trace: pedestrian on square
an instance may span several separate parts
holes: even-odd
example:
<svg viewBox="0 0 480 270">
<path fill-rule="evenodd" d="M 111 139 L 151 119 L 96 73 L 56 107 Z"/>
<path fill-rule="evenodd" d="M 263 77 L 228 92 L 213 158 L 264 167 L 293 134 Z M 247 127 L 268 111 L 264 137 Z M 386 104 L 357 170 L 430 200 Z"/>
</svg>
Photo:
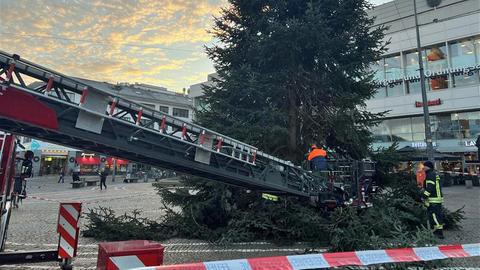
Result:
<svg viewBox="0 0 480 270">
<path fill-rule="evenodd" d="M 60 176 L 58 182 L 58 183 L 62 182 L 60 183 L 64 183 L 65 171 L 64 167 L 63 169 L 62 167 L 60 171 Z"/>
<path fill-rule="evenodd" d="M 434 229 L 434 233 L 438 238 L 443 239 L 444 237 L 443 233 L 444 219 L 442 209 L 444 199 L 440 182 L 440 178 L 435 171 L 433 163 L 431 161 L 427 161 L 423 163 L 426 174 L 426 178 L 425 178 L 423 195 L 425 199 L 425 204 L 427 207 L 428 216 L 430 221 L 431 227 L 432 225 Z"/>
<path fill-rule="evenodd" d="M 108 171 L 107 173 L 106 169 L 102 169 L 100 173 L 99 172 L 100 178 L 100 189 L 102 190 L 104 186 L 105 188 L 106 190 L 107 188 L 106 183 L 106 179 L 108 175 Z"/>
<path fill-rule="evenodd" d="M 424 167 L 422 163 L 420 161 L 417 166 L 416 177 L 417 185 L 419 188 L 423 188 L 426 176 L 426 174 L 423 168 Z"/>
<path fill-rule="evenodd" d="M 475 144 L 477 148 L 477 153 L 478 151 L 477 156 L 477 160 L 480 160 L 480 133 L 477 137 L 476 142 L 476 144 Z"/>
</svg>

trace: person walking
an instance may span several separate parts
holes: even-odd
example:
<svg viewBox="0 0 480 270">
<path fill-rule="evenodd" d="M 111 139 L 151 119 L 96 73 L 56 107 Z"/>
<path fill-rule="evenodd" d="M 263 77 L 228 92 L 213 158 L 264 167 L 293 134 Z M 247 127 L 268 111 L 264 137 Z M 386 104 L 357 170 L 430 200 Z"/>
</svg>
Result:
<svg viewBox="0 0 480 270">
<path fill-rule="evenodd" d="M 100 178 L 100 188 L 102 191 L 103 187 L 106 189 L 107 189 L 106 183 L 106 179 L 108 175 L 107 171 L 105 170 L 107 169 L 102 169 L 100 173 L 99 172 Z"/>
<path fill-rule="evenodd" d="M 313 171 L 324 171 L 327 169 L 327 165 L 326 158 L 327 154 L 325 150 L 320 147 L 319 146 L 318 148 L 316 144 L 311 145 L 311 150 L 308 155 L 307 159 L 310 163 L 310 166 Z"/>
<path fill-rule="evenodd" d="M 60 176 L 58 182 L 58 183 L 62 182 L 60 183 L 64 183 L 65 171 L 64 167 L 63 169 L 62 167 L 60 171 Z"/>
<path fill-rule="evenodd" d="M 477 156 L 477 160 L 480 160 L 480 133 L 477 137 L 476 142 L 475 144 L 477 148 L 477 153 L 478 151 Z"/>
<path fill-rule="evenodd" d="M 442 209 L 443 202 L 444 202 L 442 190 L 440 183 L 440 177 L 435 171 L 433 163 L 431 161 L 427 161 L 423 163 L 426 174 L 423 193 L 425 205 L 427 206 L 427 210 L 429 219 L 431 225 L 434 229 L 434 233 L 438 238 L 443 239 L 444 237 L 443 233 L 444 219 Z"/>
<path fill-rule="evenodd" d="M 72 174 L 72 178 L 73 182 L 80 181 L 80 166 L 77 164 L 76 164 L 73 170 Z"/>
</svg>

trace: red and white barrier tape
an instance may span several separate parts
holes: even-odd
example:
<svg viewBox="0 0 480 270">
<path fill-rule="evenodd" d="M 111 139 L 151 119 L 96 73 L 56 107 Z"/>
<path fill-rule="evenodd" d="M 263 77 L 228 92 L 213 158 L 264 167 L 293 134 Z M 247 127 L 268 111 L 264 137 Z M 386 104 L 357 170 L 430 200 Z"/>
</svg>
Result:
<svg viewBox="0 0 480 270">
<path fill-rule="evenodd" d="M 445 173 L 449 174 L 453 176 L 457 176 L 461 175 L 466 176 L 480 176 L 480 174 L 474 173 L 467 173 L 447 171 L 439 171 L 439 173 Z"/>
<path fill-rule="evenodd" d="M 430 247 L 408 248 L 346 252 L 314 254 L 287 256 L 256 258 L 197 263 L 136 268 L 134 270 L 235 270 L 241 269 L 250 270 L 298 270 L 348 266 L 366 266 L 376 264 L 390 263 L 411 262 L 427 261 L 451 258 L 458 258 L 480 256 L 480 243 L 475 244 L 455 245 L 450 245 Z"/>
</svg>

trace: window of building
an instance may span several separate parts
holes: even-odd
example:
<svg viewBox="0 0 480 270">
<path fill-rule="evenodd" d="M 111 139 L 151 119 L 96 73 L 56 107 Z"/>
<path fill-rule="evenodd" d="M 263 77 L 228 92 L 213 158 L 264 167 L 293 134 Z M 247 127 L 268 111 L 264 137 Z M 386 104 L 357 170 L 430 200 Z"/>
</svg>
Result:
<svg viewBox="0 0 480 270">
<path fill-rule="evenodd" d="M 432 128 L 432 137 L 438 140 L 445 139 L 454 139 L 459 137 L 458 122 L 454 119 L 450 113 L 446 114 L 437 114 L 431 116 Z"/>
<path fill-rule="evenodd" d="M 386 124 L 389 129 L 390 135 L 394 140 L 403 141 L 411 141 L 412 139 L 412 135 L 411 122 L 410 118 L 402 118 L 400 119 L 395 119 L 385 120 Z"/>
<path fill-rule="evenodd" d="M 412 137 L 413 141 L 421 141 L 425 140 L 425 131 L 424 118 L 422 117 L 413 117 L 411 118 L 412 130 Z"/>
<path fill-rule="evenodd" d="M 391 142 L 392 140 L 389 130 L 386 124 L 386 121 L 382 121 L 382 122 L 378 124 L 378 125 L 371 128 L 371 130 L 373 137 L 373 141 L 376 142 Z"/>
<path fill-rule="evenodd" d="M 405 76 L 410 77 L 415 77 L 419 75 L 418 55 L 419 54 L 415 51 L 409 51 L 411 52 L 406 52 L 404 55 L 405 60 L 404 64 Z"/>
<path fill-rule="evenodd" d="M 475 52 L 477 64 L 480 64 L 480 36 L 474 39 L 475 51 L 477 52 Z"/>
<path fill-rule="evenodd" d="M 398 80 L 403 78 L 403 70 L 402 70 L 400 54 L 396 54 L 398 55 L 391 56 L 384 59 L 385 75 L 385 79 L 388 80 Z"/>
<path fill-rule="evenodd" d="M 480 136 L 480 111 L 475 111 L 477 112 L 469 112 L 454 114 L 454 115 L 458 120 L 460 131 L 461 138 L 466 139 L 475 139 L 479 134 Z"/>
<path fill-rule="evenodd" d="M 406 85 L 407 93 L 410 94 L 417 94 L 421 93 L 421 87 L 419 75 L 418 54 L 416 51 L 409 51 L 411 52 L 406 52 L 404 55 L 404 65 L 405 75 L 407 78 Z"/>
<path fill-rule="evenodd" d="M 426 50 L 426 64 L 425 68 L 429 83 L 430 90 L 434 91 L 448 88 L 448 75 L 445 74 L 448 67 L 447 51 L 445 45 L 436 45 L 431 47 Z"/>
<path fill-rule="evenodd" d="M 421 88 L 420 79 L 413 79 L 408 81 L 407 82 L 407 93 L 412 94 L 421 94 Z"/>
<path fill-rule="evenodd" d="M 401 81 L 397 81 L 399 82 L 391 83 L 387 86 L 387 96 L 390 97 L 403 96 L 404 94 L 403 86 L 403 82 Z"/>
<path fill-rule="evenodd" d="M 380 87 L 382 88 L 377 88 L 375 93 L 374 98 L 385 98 L 387 96 L 386 87 Z"/>
<path fill-rule="evenodd" d="M 374 80 L 379 81 L 384 81 L 385 79 L 384 64 L 384 60 L 382 59 L 380 60 L 378 60 L 371 64 L 370 65 L 369 70 L 374 73 Z"/>
<path fill-rule="evenodd" d="M 159 107 L 159 111 L 167 114 L 169 113 L 169 108 L 168 106 L 164 106 L 160 105 Z"/>
<path fill-rule="evenodd" d="M 469 39 L 467 40 L 457 41 L 449 44 L 450 50 L 451 60 L 451 64 L 452 68 L 458 68 L 460 71 L 453 73 L 453 83 L 454 87 L 466 86 L 478 83 L 478 72 L 468 72 L 467 70 L 463 71 L 463 69 L 473 66 L 476 62 L 475 49 L 476 45 L 474 39 Z"/>
<path fill-rule="evenodd" d="M 189 111 L 187 109 L 173 108 L 173 116 L 187 118 L 189 117 Z"/>
<path fill-rule="evenodd" d="M 148 108 L 155 109 L 155 105 L 153 104 L 141 103 L 143 107 Z"/>
</svg>

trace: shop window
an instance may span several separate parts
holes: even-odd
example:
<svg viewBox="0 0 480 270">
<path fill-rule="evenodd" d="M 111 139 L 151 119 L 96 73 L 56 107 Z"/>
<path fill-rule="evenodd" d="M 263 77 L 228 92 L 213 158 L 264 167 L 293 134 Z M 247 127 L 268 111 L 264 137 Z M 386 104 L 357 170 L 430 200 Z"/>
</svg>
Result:
<svg viewBox="0 0 480 270">
<path fill-rule="evenodd" d="M 405 60 L 404 64 L 405 68 L 405 76 L 410 77 L 417 77 L 420 75 L 419 74 L 418 53 L 416 51 L 412 51 L 404 54 L 405 56 Z"/>
<path fill-rule="evenodd" d="M 480 37 L 476 37 L 478 38 L 475 38 L 474 43 L 475 47 L 476 63 L 479 64 L 480 64 Z"/>
<path fill-rule="evenodd" d="M 380 87 L 382 88 L 377 88 L 375 93 L 374 98 L 385 98 L 387 96 L 386 87 Z"/>
<path fill-rule="evenodd" d="M 424 118 L 422 117 L 413 117 L 411 118 L 412 132 L 412 137 L 413 141 L 424 141 L 425 139 L 425 131 Z"/>
<path fill-rule="evenodd" d="M 387 90 L 387 96 L 390 97 L 402 96 L 404 95 L 403 84 L 400 80 L 399 82 L 391 83 L 388 85 Z"/>
<path fill-rule="evenodd" d="M 479 80 L 478 76 L 478 72 L 471 72 L 468 68 L 475 65 L 476 61 L 475 51 L 478 44 L 476 44 L 474 40 L 465 40 L 461 41 L 454 42 L 449 45 L 450 49 L 451 61 L 452 68 L 458 68 L 459 71 L 453 73 L 453 83 L 454 87 L 459 87 L 477 84 Z"/>
<path fill-rule="evenodd" d="M 385 79 L 384 64 L 384 60 L 382 59 L 380 60 L 378 60 L 371 64 L 370 65 L 369 69 L 374 75 L 374 80 L 378 82 L 384 81 Z"/>
<path fill-rule="evenodd" d="M 406 141 L 405 137 L 409 140 L 409 136 L 401 136 L 403 135 L 401 133 L 399 137 L 397 134 L 393 134 L 391 130 L 392 120 L 384 120 L 376 126 L 371 128 L 371 130 L 373 137 L 373 141 L 379 143 L 385 142 L 400 141 Z M 394 122 L 397 120 L 393 120 Z"/>
<path fill-rule="evenodd" d="M 187 118 L 189 117 L 189 111 L 187 109 L 173 108 L 173 116 Z"/>
<path fill-rule="evenodd" d="M 445 45 L 437 45 L 432 47 L 431 47 L 426 50 L 426 66 L 425 68 L 429 83 L 430 90 L 434 91 L 442 89 L 448 88 L 448 75 L 445 74 L 445 72 L 448 67 L 448 63 L 446 49 Z"/>
<path fill-rule="evenodd" d="M 406 81 L 407 94 L 421 94 L 421 88 L 420 79 L 418 78 L 414 79 L 413 79 Z M 428 81 L 426 78 L 425 83 L 425 87 L 428 91 L 428 87 L 427 85 Z"/>
<path fill-rule="evenodd" d="M 458 120 L 460 131 L 461 138 L 468 139 L 473 139 L 477 138 L 478 135 L 480 135 L 480 111 L 475 111 L 477 112 L 469 112 L 454 114 L 454 115 Z"/>
<path fill-rule="evenodd" d="M 388 57 L 384 59 L 385 73 L 385 79 L 388 80 L 398 80 L 403 78 L 403 71 L 401 65 L 401 61 L 400 56 L 399 54 L 394 56 Z"/>
<path fill-rule="evenodd" d="M 396 139 L 400 141 L 411 141 L 412 139 L 411 121 L 410 118 L 402 118 L 400 119 L 394 119 L 386 120 L 385 122 L 390 132 L 390 136 L 394 139 Z"/>
<path fill-rule="evenodd" d="M 454 118 L 452 118 L 451 114 L 441 114 L 437 115 L 431 115 L 432 128 L 432 132 L 433 138 L 436 138 L 437 140 L 446 139 L 454 139 L 459 138 L 458 123 Z"/>
</svg>

